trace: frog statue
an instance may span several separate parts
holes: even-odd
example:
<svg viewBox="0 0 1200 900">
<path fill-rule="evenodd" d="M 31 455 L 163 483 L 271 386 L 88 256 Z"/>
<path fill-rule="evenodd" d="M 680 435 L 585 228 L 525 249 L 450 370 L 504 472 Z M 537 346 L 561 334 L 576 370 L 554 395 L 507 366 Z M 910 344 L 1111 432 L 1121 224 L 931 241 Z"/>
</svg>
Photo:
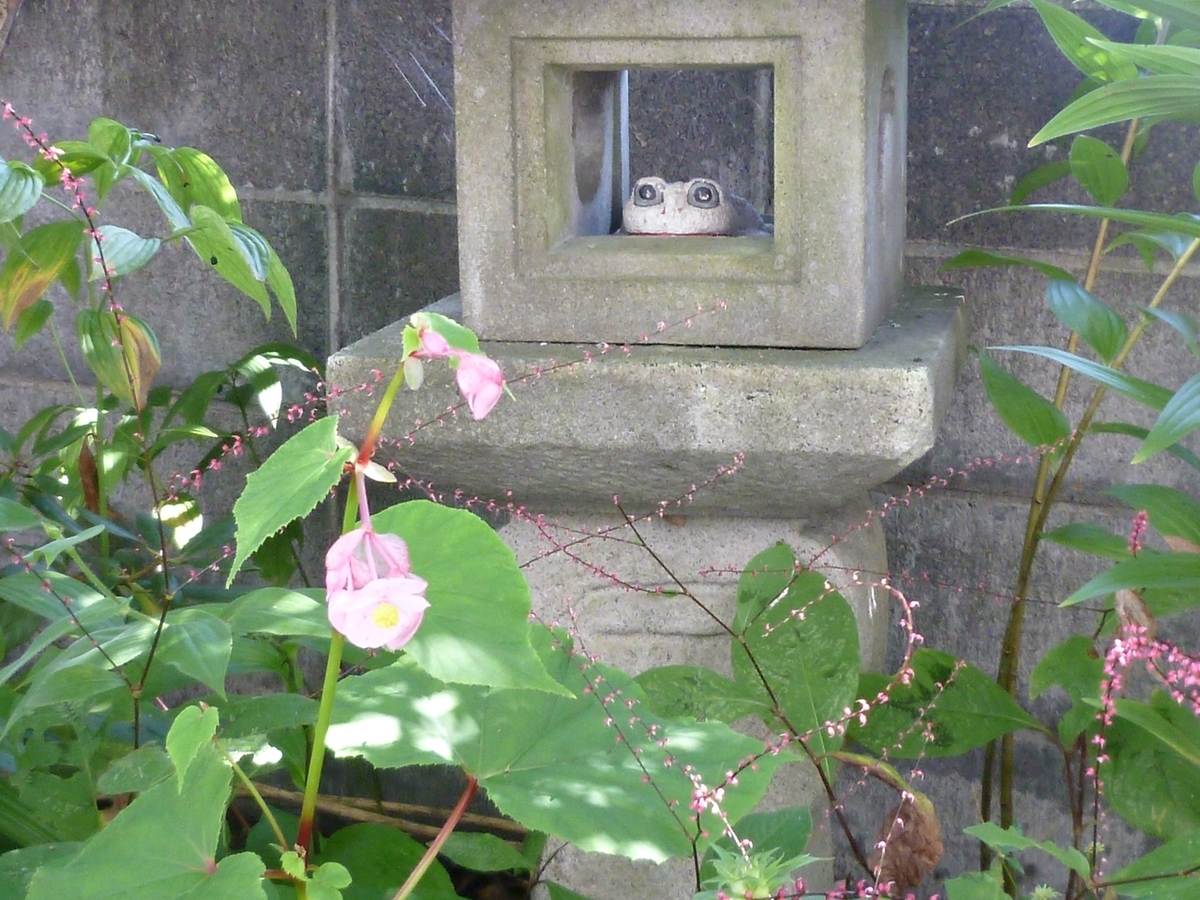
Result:
<svg viewBox="0 0 1200 900">
<path fill-rule="evenodd" d="M 638 178 L 623 209 L 622 232 L 631 235 L 689 235 L 770 237 L 774 227 L 766 222 L 750 202 L 727 191 L 715 180 L 695 178 L 682 182 L 668 182 L 656 176 Z"/>
</svg>

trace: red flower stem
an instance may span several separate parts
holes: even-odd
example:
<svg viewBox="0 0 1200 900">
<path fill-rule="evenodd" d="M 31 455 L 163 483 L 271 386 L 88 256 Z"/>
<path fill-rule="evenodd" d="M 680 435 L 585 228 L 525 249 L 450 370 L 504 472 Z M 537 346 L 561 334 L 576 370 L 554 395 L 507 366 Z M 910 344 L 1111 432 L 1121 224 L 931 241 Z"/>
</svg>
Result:
<svg viewBox="0 0 1200 900">
<path fill-rule="evenodd" d="M 473 776 L 467 775 L 467 784 L 460 799 L 422 858 L 407 879 L 394 896 L 392 900 L 405 900 L 412 892 L 420 880 L 433 862 L 466 810 L 478 789 L 478 782 Z"/>
<path fill-rule="evenodd" d="M 381 399 L 361 445 L 359 455 L 356 461 L 356 468 L 366 464 L 372 457 L 383 426 L 398 389 L 404 383 L 404 369 L 402 360 Z"/>
<path fill-rule="evenodd" d="M 325 754 L 327 733 L 332 713 L 332 705 L 335 694 L 344 644 L 344 636 L 333 629 L 317 720 L 314 727 L 313 744 L 306 779 L 296 843 L 306 862 L 311 855 L 313 830 L 316 802 Z"/>
</svg>

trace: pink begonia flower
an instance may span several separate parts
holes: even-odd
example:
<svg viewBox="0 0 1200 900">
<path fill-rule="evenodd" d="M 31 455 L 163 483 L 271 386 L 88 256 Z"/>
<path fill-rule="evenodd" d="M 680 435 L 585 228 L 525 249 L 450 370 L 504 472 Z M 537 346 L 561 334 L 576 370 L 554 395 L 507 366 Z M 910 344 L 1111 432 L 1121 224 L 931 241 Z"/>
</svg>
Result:
<svg viewBox="0 0 1200 900">
<path fill-rule="evenodd" d="M 397 535 L 376 533 L 368 527 L 360 527 L 340 537 L 331 547 L 326 556 L 326 579 L 328 614 L 331 625 L 354 645 L 366 649 L 382 647 L 397 651 L 416 634 L 428 605 L 423 595 L 428 583 L 411 573 L 406 545 Z"/>
<path fill-rule="evenodd" d="M 447 357 L 451 353 L 451 349 L 445 338 L 437 332 L 427 328 L 419 329 L 420 348 L 413 354 L 428 359 Z"/>
<path fill-rule="evenodd" d="M 463 351 L 457 351 L 453 354 L 458 357 L 459 362 L 456 373 L 457 381 L 460 390 L 466 400 L 475 420 L 482 420 L 493 409 L 503 392 L 504 380 L 500 367 L 488 357 Z"/>
<path fill-rule="evenodd" d="M 326 556 L 326 587 L 329 594 L 342 590 L 359 590 L 372 580 L 409 575 L 411 571 L 406 545 L 399 536 L 385 533 L 379 534 L 368 528 L 359 527 L 339 537 L 329 549 Z"/>
<path fill-rule="evenodd" d="M 416 576 L 407 575 L 399 577 L 376 579 L 359 590 L 343 590 L 328 594 L 328 614 L 331 625 L 355 646 L 365 649 L 384 647 L 390 650 L 399 650 L 416 634 L 429 604 L 423 595 L 428 583 Z"/>
</svg>

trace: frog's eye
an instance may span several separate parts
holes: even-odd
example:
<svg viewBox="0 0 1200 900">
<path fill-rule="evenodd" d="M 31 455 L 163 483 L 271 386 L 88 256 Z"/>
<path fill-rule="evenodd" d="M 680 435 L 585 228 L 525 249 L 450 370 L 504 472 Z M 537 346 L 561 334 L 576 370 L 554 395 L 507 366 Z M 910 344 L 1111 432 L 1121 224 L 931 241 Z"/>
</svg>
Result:
<svg viewBox="0 0 1200 900">
<path fill-rule="evenodd" d="M 691 183 L 688 190 L 687 198 L 689 205 L 704 209 L 718 208 L 721 202 L 719 189 L 717 185 L 708 181 L 698 180 Z"/>
<path fill-rule="evenodd" d="M 636 206 L 645 207 L 662 204 L 664 200 L 663 190 L 652 181 L 640 181 L 635 187 L 634 192 L 634 202 Z"/>
</svg>

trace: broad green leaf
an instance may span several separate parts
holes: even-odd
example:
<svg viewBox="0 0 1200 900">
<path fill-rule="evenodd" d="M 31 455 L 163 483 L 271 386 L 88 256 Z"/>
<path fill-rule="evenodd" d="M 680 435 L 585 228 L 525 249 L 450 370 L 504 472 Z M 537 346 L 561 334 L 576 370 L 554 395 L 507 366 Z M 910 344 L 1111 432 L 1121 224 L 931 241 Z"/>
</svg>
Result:
<svg viewBox="0 0 1200 900">
<path fill-rule="evenodd" d="M 140 795 L 104 829 L 84 843 L 77 855 L 64 865 L 39 870 L 30 884 L 29 900 L 161 900 L 266 900 L 261 884 L 265 864 L 253 853 L 240 853 L 217 860 L 217 846 L 228 800 L 231 773 L 214 747 L 204 746 L 190 766 L 181 792 L 173 781 L 161 782 Z"/>
<path fill-rule="evenodd" d="M 1188 379 L 1174 394 L 1163 408 L 1142 445 L 1131 460 L 1134 465 L 1146 460 L 1179 441 L 1200 426 L 1200 373 Z"/>
<path fill-rule="evenodd" d="M 1051 402 L 1027 386 L 1022 381 L 994 362 L 982 351 L 977 350 L 985 392 L 997 413 L 1015 435 L 1033 447 L 1052 447 L 1070 436 L 1071 426 L 1064 413 Z"/>
<path fill-rule="evenodd" d="M 58 839 L 68 841 L 84 840 L 96 833 L 101 824 L 96 809 L 96 789 L 89 771 L 78 771 L 66 776 L 43 771 L 18 772 L 12 776 L 22 803 L 38 811 L 41 822 L 52 825 Z M 45 728 L 47 723 L 42 721 L 39 731 Z"/>
<path fill-rule="evenodd" d="M 442 848 L 441 853 L 457 865 L 477 872 L 530 871 L 531 864 L 520 851 L 504 840 L 493 834 L 482 832 L 456 832 L 452 833 Z"/>
<path fill-rule="evenodd" d="M 781 541 L 751 559 L 739 576 L 736 611 L 732 626 L 734 634 L 743 635 L 751 623 L 774 601 L 781 599 L 797 576 L 798 569 L 794 552 L 791 547 Z M 813 577 L 821 579 L 818 589 L 823 591 L 825 578 L 815 573 L 808 573 Z"/>
<path fill-rule="evenodd" d="M 735 822 L 735 830 L 739 840 L 752 842 L 755 853 L 779 851 L 779 859 L 786 860 L 802 856 L 805 852 L 812 830 L 812 815 L 809 807 L 793 807 L 766 812 L 752 813 Z M 701 883 L 717 875 L 714 863 L 716 855 L 710 847 L 703 860 L 700 870 Z M 733 839 L 723 835 L 716 844 L 731 852 L 735 849 Z"/>
<path fill-rule="evenodd" d="M 1195 319 L 1183 312 L 1171 310 L 1166 310 L 1156 307 L 1147 307 L 1142 309 L 1142 312 L 1151 317 L 1163 322 L 1175 330 L 1182 336 L 1193 355 L 1200 356 L 1200 330 Z"/>
<path fill-rule="evenodd" d="M 175 774 L 175 767 L 162 747 L 155 745 L 149 745 L 141 747 L 114 761 L 97 781 L 96 786 L 99 791 L 108 794 L 130 793 L 139 794 Z"/>
<path fill-rule="evenodd" d="M 975 837 L 992 848 L 1004 853 L 1020 852 L 1031 849 L 1036 849 L 1048 854 L 1068 868 L 1081 876 L 1086 881 L 1091 876 L 1091 868 L 1086 858 L 1080 851 L 1073 847 L 1062 848 L 1050 841 L 1036 841 L 1023 835 L 1018 827 L 1004 829 L 995 823 L 985 822 L 964 829 L 965 833 Z"/>
<path fill-rule="evenodd" d="M 956 756 L 1015 730 L 1041 727 L 994 680 L 977 668 L 940 651 L 921 649 L 914 654 L 912 661 L 914 673 L 910 684 L 893 686 L 886 704 L 876 704 L 870 712 L 865 726 L 853 720 L 847 734 L 875 753 L 887 752 L 892 758 L 907 758 Z M 874 673 L 863 673 L 857 696 L 871 702 L 890 681 L 886 676 Z"/>
<path fill-rule="evenodd" d="M 1086 553 L 1114 560 L 1121 560 L 1129 558 L 1128 541 L 1127 537 L 1114 534 L 1101 526 L 1089 523 L 1070 523 L 1043 533 L 1043 539 Z"/>
<path fill-rule="evenodd" d="M 528 585 L 518 566 L 513 552 L 483 520 L 469 511 L 453 509 L 422 500 L 395 505 L 371 516 L 377 532 L 397 534 L 406 541 L 413 573 L 428 582 L 426 598 L 430 604 L 418 632 L 404 648 L 428 673 L 440 680 L 455 683 L 561 691 L 563 686 L 546 673 L 530 644 L 531 635 L 542 629 L 529 624 L 531 603 Z"/>
<path fill-rule="evenodd" d="M 1118 55 L 1097 45 L 1093 39 L 1104 39 L 1104 35 L 1080 17 L 1066 9 L 1054 5 L 1044 0 L 1030 0 L 1040 15 L 1048 33 L 1066 58 L 1086 76 L 1103 81 L 1119 81 L 1138 77 L 1137 67 Z"/>
<path fill-rule="evenodd" d="M 706 667 L 677 665 L 654 668 L 643 672 L 636 677 L 636 681 L 646 693 L 649 706 L 658 715 L 668 718 L 731 723 L 748 716 L 767 717 L 771 707 L 763 701 L 761 694 Z"/>
<path fill-rule="evenodd" d="M 173 229 L 178 232 L 191 228 L 191 223 L 186 214 L 175 199 L 164 185 L 147 172 L 134 167 L 126 172 L 140 187 L 153 197 Z"/>
<path fill-rule="evenodd" d="M 987 872 L 972 872 L 947 880 L 945 884 L 947 896 L 947 900 L 1005 900 L 1008 896 L 1005 890 L 1002 869 L 998 862 Z"/>
<path fill-rule="evenodd" d="M 393 665 L 340 681 L 327 744 L 338 756 L 359 755 L 380 768 L 419 764 L 451 764 L 475 777 L 498 809 L 529 827 L 570 841 L 583 849 L 659 861 L 691 852 L 697 827 L 689 808 L 695 786 L 683 770 L 685 762 L 710 789 L 722 784 L 726 772 L 738 771 L 743 762 L 764 752 L 763 744 L 715 723 L 673 723 L 660 720 L 645 707 L 643 694 L 629 676 L 574 653 L 565 634 L 535 631 L 535 645 L 546 669 L 574 697 L 541 691 L 447 684 L 431 677 L 407 655 Z M 738 773 L 738 786 L 727 788 L 722 807 L 734 822 L 756 805 L 785 754 L 766 755 Z M 713 840 L 723 832 L 718 819 L 706 811 L 699 825 Z"/>
<path fill-rule="evenodd" d="M 0 222 L 8 222 L 21 216 L 35 205 L 40 197 L 45 182 L 38 172 L 26 164 L 16 161 L 10 161 L 0 165 Z"/>
<path fill-rule="evenodd" d="M 1145 730 L 1177 754 L 1182 759 L 1200 771 L 1200 721 L 1192 711 L 1160 690 L 1153 694 L 1149 703 L 1125 699 L 1116 699 L 1116 713 L 1118 717 L 1132 723 Z"/>
<path fill-rule="evenodd" d="M 275 587 L 269 587 L 252 591 L 231 602 L 222 613 L 233 633 L 241 635 L 258 633 L 290 637 L 311 637 L 329 639 L 331 632 L 324 601 L 324 591 L 319 589 L 299 590 Z"/>
<path fill-rule="evenodd" d="M 1056 115 L 1031 138 L 1028 146 L 1033 147 L 1058 137 L 1134 118 L 1175 119 L 1183 118 L 1190 119 L 1200 115 L 1200 75 L 1153 75 L 1109 84 L 1087 94 L 1069 105 Z"/>
<path fill-rule="evenodd" d="M 1152 836 L 1164 840 L 1200 827 L 1200 770 L 1184 761 L 1182 757 L 1155 735 L 1124 717 L 1120 717 L 1106 729 L 1106 751 L 1111 761 L 1100 770 L 1104 781 L 1106 802 L 1129 823 Z"/>
<path fill-rule="evenodd" d="M 30 881 L 37 870 L 43 867 L 51 867 L 70 859 L 78 852 L 80 845 L 76 843 L 58 842 L 51 844 L 40 844 L 0 855 L 0 897 L 4 900 L 25 900 Z"/>
<path fill-rule="evenodd" d="M 1074 332 L 1107 363 L 1111 362 L 1122 348 L 1127 334 L 1127 328 L 1123 319 L 1075 281 L 1052 280 L 1048 283 L 1045 295 L 1048 308 L 1065 327 Z"/>
<path fill-rule="evenodd" d="M 125 682 L 115 673 L 105 668 L 92 665 L 78 665 L 35 676 L 28 690 L 10 713 L 0 733 L 1 740 L 30 715 L 44 708 L 68 704 L 78 707 L 86 708 L 94 703 L 102 705 L 103 697 L 111 692 L 125 689 Z"/>
<path fill-rule="evenodd" d="M 6 332 L 10 331 L 19 314 L 34 304 L 74 261 L 82 239 L 84 222 L 72 219 L 38 226 L 23 235 L 17 248 L 11 251 L 0 268 L 0 319 Z"/>
<path fill-rule="evenodd" d="M 143 267 L 156 255 L 162 243 L 158 238 L 143 238 L 128 229 L 106 224 L 96 228 L 101 240 L 98 246 L 95 238 L 89 238 L 89 252 L 93 259 L 98 259 L 102 253 L 105 266 L 109 275 L 116 277 L 126 275 Z M 97 264 L 92 267 L 89 281 L 102 279 L 106 276 L 105 268 Z"/>
<path fill-rule="evenodd" d="M 1027 266 L 1053 279 L 1072 280 L 1070 273 L 1056 266 L 1036 260 L 982 249 L 972 249 L 961 252 L 941 265 L 941 271 L 963 268 L 989 266 Z"/>
<path fill-rule="evenodd" d="M 168 151 L 180 169 L 186 186 L 186 200 L 180 202 L 185 210 L 198 203 L 211 208 L 227 221 L 242 222 L 242 216 L 236 192 L 224 171 L 211 157 L 201 151 L 188 147 L 181 147 Z"/>
<path fill-rule="evenodd" d="M 767 608 L 748 628 L 741 643 L 734 642 L 731 647 L 734 679 L 755 693 L 766 705 L 775 706 L 762 683 L 765 678 L 779 707 L 766 722 L 770 730 L 789 726 L 797 735 L 805 737 L 814 754 L 833 752 L 841 743 L 840 735 L 829 736 L 826 731 L 827 723 L 840 721 L 855 699 L 860 665 L 857 623 L 847 601 L 821 578 L 796 580 L 783 600 Z M 776 718 L 779 714 L 786 718 L 786 726 Z"/>
<path fill-rule="evenodd" d="M 274 294 L 291 328 L 293 335 L 297 334 L 297 309 L 295 291 L 290 274 L 272 248 L 268 263 L 267 276 L 267 285 Z"/>
<path fill-rule="evenodd" d="M 32 530 L 41 530 L 45 521 L 38 513 L 13 500 L 0 496 L 0 532 Z"/>
<path fill-rule="evenodd" d="M 1153 383 L 1135 378 L 1117 370 L 1054 347 L 1038 346 L 995 346 L 988 349 L 1027 353 L 1041 356 L 1084 375 L 1129 398 L 1155 409 L 1162 409 L 1171 400 L 1172 392 Z"/>
<path fill-rule="evenodd" d="M 185 235 L 185 239 L 203 262 L 229 283 L 258 303 L 266 318 L 270 317 L 270 301 L 265 283 L 258 278 L 242 247 L 242 243 L 232 230 L 229 223 L 219 213 L 204 205 L 195 204 L 189 212 L 195 228 Z"/>
<path fill-rule="evenodd" d="M 1098 204 L 1112 206 L 1124 195 L 1129 183 L 1128 171 L 1119 153 L 1104 142 L 1086 135 L 1079 135 L 1072 142 L 1069 159 L 1073 176 Z"/>
<path fill-rule="evenodd" d="M 245 697 L 234 697 L 220 707 L 220 733 L 222 740 L 226 740 L 264 734 L 283 728 L 312 724 L 316 719 L 318 704 L 316 700 L 298 694 L 279 693 L 266 695 Z"/>
<path fill-rule="evenodd" d="M 118 398 L 140 410 L 145 407 L 150 387 L 161 366 L 161 352 L 157 339 L 147 323 L 135 316 L 122 312 L 118 314 L 108 310 L 83 309 L 77 314 L 76 326 L 82 352 L 90 367 L 102 383 Z"/>
<path fill-rule="evenodd" d="M 188 706 L 179 712 L 167 735 L 165 743 L 166 751 L 174 766 L 177 786 L 181 792 L 186 782 L 187 772 L 203 746 L 210 745 L 218 727 L 218 711 L 214 708 L 202 709 L 198 706 Z"/>
<path fill-rule="evenodd" d="M 41 331 L 53 313 L 53 304 L 43 296 L 18 315 L 13 333 L 14 350 L 20 350 L 24 343 Z"/>
<path fill-rule="evenodd" d="M 1071 164 L 1069 159 L 1061 159 L 1046 163 L 1030 172 L 1017 181 L 1009 197 L 1009 204 L 1014 205 L 1022 203 L 1028 196 L 1041 188 L 1057 182 L 1071 175 Z"/>
<path fill-rule="evenodd" d="M 1127 423 L 1113 422 L 1095 423 L 1089 426 L 1088 433 L 1127 435 L 1144 441 L 1149 432 L 1148 429 Z M 1196 471 L 1200 472 L 1200 456 L 1180 445 L 1176 444 L 1168 447 L 1166 452 L 1185 463 Z"/>
<path fill-rule="evenodd" d="M 60 837 L 46 823 L 40 811 L 22 802 L 12 784 L 10 779 L 6 778 L 0 785 L 0 834 L 20 846 L 26 846 L 54 841 Z"/>
<path fill-rule="evenodd" d="M 1103 662 L 1096 650 L 1093 641 L 1086 636 L 1076 635 L 1050 649 L 1035 666 L 1030 676 L 1030 698 L 1034 699 L 1053 686 L 1061 687 L 1072 701 L 1071 708 L 1061 716 L 1058 725 L 1059 735 L 1065 746 L 1069 746 L 1079 734 L 1088 729 L 1096 720 L 1097 710 L 1091 702 L 1100 695 L 1100 684 L 1103 673 Z"/>
<path fill-rule="evenodd" d="M 1064 600 L 1060 605 L 1069 606 L 1097 597 L 1111 594 L 1120 589 L 1183 589 L 1195 592 L 1200 591 L 1200 554 L 1186 553 L 1143 553 L 1139 556 L 1120 562 L 1089 581 Z"/>
<path fill-rule="evenodd" d="M 224 686 L 232 645 L 232 637 L 229 625 L 212 613 L 197 608 L 180 608 L 169 611 L 155 659 L 208 687 L 224 698 Z"/>
<path fill-rule="evenodd" d="M 1145 510 L 1149 516 L 1150 524 L 1162 535 L 1184 538 L 1194 544 L 1200 545 L 1200 504 L 1191 497 L 1173 488 L 1150 484 L 1126 484 L 1109 487 L 1105 492 L 1120 499 L 1135 510 Z"/>
<path fill-rule="evenodd" d="M 315 857 L 319 863 L 338 862 L 348 869 L 352 878 L 351 886 L 342 892 L 344 900 L 381 900 L 392 897 L 421 859 L 426 848 L 399 830 L 377 823 L 359 823 L 339 829 L 322 842 L 321 852 Z M 410 895 L 415 900 L 460 900 L 455 893 L 450 877 L 436 859 Z"/>
<path fill-rule="evenodd" d="M 1090 41 L 1098 48 L 1128 61 L 1139 67 L 1159 75 L 1171 74 L 1200 76 L 1200 48 L 1166 45 L 1149 45 L 1113 42 L 1102 39 L 1094 38 Z"/>
<path fill-rule="evenodd" d="M 1108 876 L 1103 881 L 1116 885 L 1121 895 L 1139 900 L 1150 898 L 1154 900 L 1197 900 L 1200 896 L 1200 880 L 1193 874 L 1200 864 L 1200 828 L 1172 834 L 1163 845 L 1156 848 L 1128 866 Z"/>
<path fill-rule="evenodd" d="M 336 441 L 337 416 L 328 416 L 308 426 L 284 443 L 255 471 L 248 475 L 246 487 L 234 506 L 234 516 L 237 523 L 237 551 L 226 582 L 227 588 L 246 560 L 268 537 L 295 519 L 308 514 L 324 499 L 340 480 L 344 466 L 355 453 L 352 447 L 339 447 Z"/>
</svg>

